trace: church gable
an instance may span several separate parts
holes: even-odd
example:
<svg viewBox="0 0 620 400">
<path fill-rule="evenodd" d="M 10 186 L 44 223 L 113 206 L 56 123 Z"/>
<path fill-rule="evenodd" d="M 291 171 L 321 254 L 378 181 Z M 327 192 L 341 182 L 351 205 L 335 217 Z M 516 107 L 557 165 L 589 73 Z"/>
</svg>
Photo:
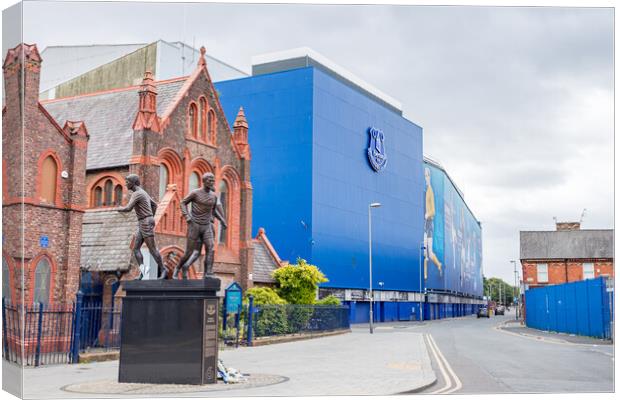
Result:
<svg viewBox="0 0 620 400">
<path fill-rule="evenodd" d="M 232 163 L 234 159 L 239 159 L 239 152 L 232 140 L 232 130 L 229 126 L 208 72 L 208 67 L 204 59 L 204 46 L 201 50 L 202 55 L 196 68 L 176 95 L 170 106 L 161 117 L 161 126 L 164 133 L 163 141 L 166 146 L 174 148 L 180 153 L 184 152 L 180 142 L 185 141 L 192 157 L 198 156 L 213 160 L 212 155 Z M 165 137 L 174 136 L 174 140 Z"/>
</svg>

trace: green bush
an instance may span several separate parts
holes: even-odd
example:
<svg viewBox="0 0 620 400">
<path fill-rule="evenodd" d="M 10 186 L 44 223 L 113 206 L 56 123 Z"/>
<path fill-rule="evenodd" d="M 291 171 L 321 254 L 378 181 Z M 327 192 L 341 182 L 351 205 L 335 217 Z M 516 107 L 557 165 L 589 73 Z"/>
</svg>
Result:
<svg viewBox="0 0 620 400">
<path fill-rule="evenodd" d="M 297 258 L 297 264 L 292 265 L 288 264 L 275 270 L 272 275 L 276 282 L 276 293 L 283 299 L 290 304 L 314 304 L 318 285 L 328 281 L 324 274 L 314 265 L 308 264 L 305 259 Z"/>
<path fill-rule="evenodd" d="M 254 335 L 257 337 L 284 334 L 288 332 L 288 326 L 286 310 L 286 301 L 279 297 L 277 293 L 272 288 L 264 287 L 255 287 L 247 290 L 244 296 L 244 303 L 247 303 L 250 295 L 254 297 L 254 306 L 260 309 L 254 314 L 253 319 Z"/>
<path fill-rule="evenodd" d="M 286 304 L 286 301 L 281 298 L 272 288 L 264 287 L 254 287 L 247 290 L 244 296 L 245 303 L 249 297 L 249 296 L 253 296 L 254 300 L 254 305 L 259 305 L 282 304 Z"/>
<path fill-rule="evenodd" d="M 341 303 L 340 299 L 339 299 L 333 295 L 328 295 L 330 296 L 324 297 L 325 298 L 319 300 L 314 304 L 320 305 L 324 305 L 337 306 L 341 305 Z"/>
<path fill-rule="evenodd" d="M 289 332 L 289 326 L 287 318 L 286 305 L 279 304 L 273 305 L 266 304 L 258 307 L 259 309 L 258 313 L 254 314 L 255 321 L 254 328 L 254 335 L 257 337 L 285 334 Z"/>
</svg>

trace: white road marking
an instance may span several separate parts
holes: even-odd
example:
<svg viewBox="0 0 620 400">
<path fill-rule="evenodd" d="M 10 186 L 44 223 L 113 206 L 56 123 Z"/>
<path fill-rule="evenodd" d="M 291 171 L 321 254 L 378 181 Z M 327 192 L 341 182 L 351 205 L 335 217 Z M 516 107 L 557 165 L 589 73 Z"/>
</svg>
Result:
<svg viewBox="0 0 620 400">
<path fill-rule="evenodd" d="M 462 384 L 460 380 L 448 362 L 439 349 L 431 334 L 429 335 L 429 339 L 432 345 L 443 362 L 445 366 L 452 378 L 455 384 L 455 386 L 440 393 L 442 394 L 447 394 L 452 393 L 462 388 Z"/>
<path fill-rule="evenodd" d="M 429 394 L 438 394 L 445 390 L 448 390 L 452 385 L 452 383 L 443 365 L 443 364 L 430 340 L 430 334 L 424 334 L 427 341 L 427 345 L 431 351 L 432 354 L 438 366 L 443 377 L 444 383 L 445 381 L 445 386 Z"/>
</svg>

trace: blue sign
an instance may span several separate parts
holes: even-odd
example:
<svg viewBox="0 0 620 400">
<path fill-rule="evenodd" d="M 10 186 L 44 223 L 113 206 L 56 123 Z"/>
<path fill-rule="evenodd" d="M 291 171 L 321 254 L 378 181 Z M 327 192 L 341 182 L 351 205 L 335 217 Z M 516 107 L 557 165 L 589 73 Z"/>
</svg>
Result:
<svg viewBox="0 0 620 400">
<path fill-rule="evenodd" d="M 40 236 L 40 246 L 43 248 L 48 248 L 49 244 L 49 240 L 48 236 L 42 235 L 44 236 Z"/>
<path fill-rule="evenodd" d="M 230 314 L 234 314 L 239 312 L 239 309 L 242 303 L 242 288 L 238 283 L 234 282 L 226 288 L 225 292 L 225 296 L 226 312 Z"/>
<path fill-rule="evenodd" d="M 387 157 L 385 152 L 384 137 L 384 133 L 380 130 L 376 128 L 372 127 L 369 128 L 370 142 L 367 151 L 368 158 L 371 165 L 374 170 L 378 172 L 384 169 L 387 163 Z"/>
</svg>

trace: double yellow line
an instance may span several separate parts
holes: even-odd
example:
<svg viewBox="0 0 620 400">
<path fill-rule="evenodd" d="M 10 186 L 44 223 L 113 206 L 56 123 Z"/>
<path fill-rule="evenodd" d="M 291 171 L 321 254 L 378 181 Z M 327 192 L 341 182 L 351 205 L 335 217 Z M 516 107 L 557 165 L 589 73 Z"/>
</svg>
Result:
<svg viewBox="0 0 620 400">
<path fill-rule="evenodd" d="M 425 334 L 425 338 L 427 345 L 431 352 L 439 368 L 445 383 L 442 388 L 430 393 L 431 394 L 449 394 L 461 389 L 462 387 L 462 383 L 448 362 L 439 349 L 431 334 Z"/>
</svg>

